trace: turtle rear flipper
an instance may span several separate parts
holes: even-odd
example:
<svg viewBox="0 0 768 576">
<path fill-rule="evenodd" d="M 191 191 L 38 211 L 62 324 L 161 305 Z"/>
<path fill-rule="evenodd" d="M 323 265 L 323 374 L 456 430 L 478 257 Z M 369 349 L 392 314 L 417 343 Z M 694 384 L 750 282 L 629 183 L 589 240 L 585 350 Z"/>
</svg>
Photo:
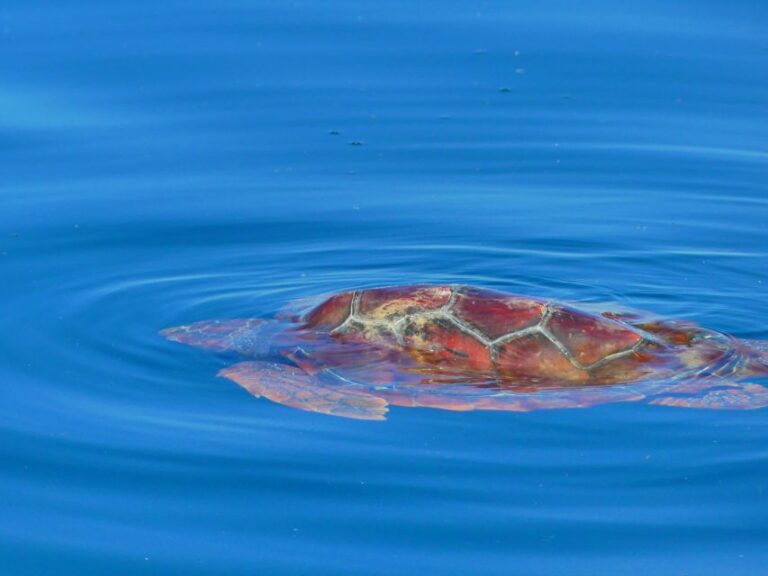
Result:
<svg viewBox="0 0 768 576">
<path fill-rule="evenodd" d="M 768 387 L 753 383 L 723 383 L 703 393 L 687 395 L 674 395 L 658 397 L 649 401 L 649 404 L 678 407 L 704 409 L 747 410 L 768 407 Z"/>
<path fill-rule="evenodd" d="M 257 397 L 264 397 L 277 403 L 303 410 L 357 419 L 374 420 L 384 420 L 387 409 L 387 402 L 383 399 L 364 392 L 326 384 L 297 367 L 278 363 L 252 361 L 240 363 L 221 370 L 218 375 L 233 380 Z"/>
</svg>

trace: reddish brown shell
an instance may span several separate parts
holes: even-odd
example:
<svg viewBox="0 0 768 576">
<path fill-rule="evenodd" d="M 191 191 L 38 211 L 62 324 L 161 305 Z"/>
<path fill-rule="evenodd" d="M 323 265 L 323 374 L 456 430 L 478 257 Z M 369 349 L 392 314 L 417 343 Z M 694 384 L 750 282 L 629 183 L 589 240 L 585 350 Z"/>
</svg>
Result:
<svg viewBox="0 0 768 576">
<path fill-rule="evenodd" d="M 319 305 L 308 313 L 305 320 L 308 327 L 319 329 L 332 330 L 342 324 L 350 314 L 353 292 L 347 292 L 332 296 Z"/>
<path fill-rule="evenodd" d="M 506 378 L 540 379 L 570 383 L 607 383 L 626 380 L 626 374 L 636 378 L 643 374 L 642 365 L 656 358 L 641 331 L 615 318 L 592 314 L 556 303 L 483 289 L 442 286 L 403 286 L 348 292 L 333 296 L 309 312 L 304 325 L 314 330 L 326 330 L 337 337 L 387 346 L 406 352 L 418 365 L 491 372 Z M 620 369 L 612 372 L 610 365 L 614 360 Z"/>
</svg>

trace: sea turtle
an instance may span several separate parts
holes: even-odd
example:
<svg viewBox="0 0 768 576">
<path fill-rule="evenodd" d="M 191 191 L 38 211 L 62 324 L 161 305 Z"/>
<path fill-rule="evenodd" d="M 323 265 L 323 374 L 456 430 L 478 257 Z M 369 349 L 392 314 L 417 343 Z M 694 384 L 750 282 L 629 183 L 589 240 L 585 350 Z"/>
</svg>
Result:
<svg viewBox="0 0 768 576">
<path fill-rule="evenodd" d="M 768 388 L 758 383 L 736 382 L 744 377 L 768 375 L 768 341 L 742 340 L 683 321 L 657 320 L 644 313 L 592 312 L 571 305 L 475 287 L 419 285 L 355 290 L 332 295 L 302 314 L 284 313 L 273 319 L 242 319 L 205 321 L 161 331 L 167 339 L 220 352 L 232 353 L 248 359 L 218 372 L 256 395 L 299 409 L 359 419 L 383 419 L 389 405 L 465 410 L 496 410 L 525 411 L 549 408 L 573 408 L 605 403 L 643 400 L 656 405 L 718 409 L 748 409 L 768 406 Z"/>
</svg>

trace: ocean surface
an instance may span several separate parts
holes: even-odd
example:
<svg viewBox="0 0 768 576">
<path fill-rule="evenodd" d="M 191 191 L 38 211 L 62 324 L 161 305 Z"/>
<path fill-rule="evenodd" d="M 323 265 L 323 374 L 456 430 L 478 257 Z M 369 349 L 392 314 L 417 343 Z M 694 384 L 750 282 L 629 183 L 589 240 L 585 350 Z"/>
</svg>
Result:
<svg viewBox="0 0 768 576">
<path fill-rule="evenodd" d="M 237 385 L 214 376 L 228 360 L 163 340 L 159 329 L 196 320 L 269 315 L 294 300 L 345 289 L 403 283 L 466 283 L 551 298 L 640 308 L 749 338 L 768 338 L 768 4 L 760 1 L 537 2 L 163 1 L 5 1 L 0 12 L 0 575 L 50 575 L 548 575 L 761 576 L 768 574 L 768 411 L 702 411 L 629 404 L 524 413 L 392 408 L 385 423 L 357 421 L 303 412 L 251 397 Z"/>
</svg>

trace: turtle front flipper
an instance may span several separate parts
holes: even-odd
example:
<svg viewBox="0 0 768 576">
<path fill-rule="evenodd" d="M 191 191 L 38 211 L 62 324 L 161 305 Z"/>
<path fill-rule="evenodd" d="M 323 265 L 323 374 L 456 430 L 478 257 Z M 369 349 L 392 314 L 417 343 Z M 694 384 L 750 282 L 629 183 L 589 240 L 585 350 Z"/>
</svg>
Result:
<svg viewBox="0 0 768 576">
<path fill-rule="evenodd" d="M 298 367 L 276 363 L 252 361 L 240 363 L 221 370 L 218 375 L 233 380 L 257 397 L 264 397 L 277 403 L 303 410 L 356 419 L 373 420 L 384 420 L 387 409 L 387 402 L 382 398 L 360 391 L 326 384 Z"/>
<path fill-rule="evenodd" d="M 684 385 L 672 389 L 673 395 L 662 396 L 651 399 L 649 404 L 677 407 L 703 409 L 736 410 L 748 410 L 768 407 L 768 388 L 759 384 L 751 383 L 739 383 L 722 380 L 717 380 L 709 383 L 710 390 L 700 391 L 702 384 L 693 384 L 689 389 Z"/>
</svg>

